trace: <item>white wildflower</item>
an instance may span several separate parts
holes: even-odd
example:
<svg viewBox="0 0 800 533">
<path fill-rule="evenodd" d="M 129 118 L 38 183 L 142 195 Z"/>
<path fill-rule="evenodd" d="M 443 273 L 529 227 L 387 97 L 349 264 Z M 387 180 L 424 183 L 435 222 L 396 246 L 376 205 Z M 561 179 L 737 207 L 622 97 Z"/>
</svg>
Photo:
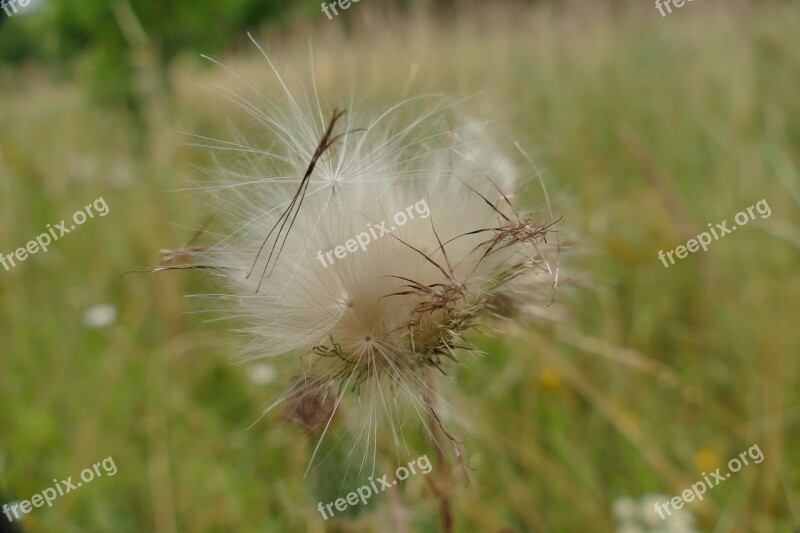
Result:
<svg viewBox="0 0 800 533">
<path fill-rule="evenodd" d="M 643 533 L 698 533 L 694 526 L 695 519 L 693 514 L 685 506 L 681 509 L 670 509 L 670 513 L 662 519 L 655 509 L 655 504 L 668 501 L 670 497 L 666 495 L 647 493 L 638 501 L 625 497 L 615 500 L 611 511 L 618 524 L 617 533 L 625 533 L 637 531 Z"/>
<path fill-rule="evenodd" d="M 100 329 L 114 323 L 117 316 L 117 310 L 113 305 L 107 304 L 99 304 L 86 309 L 82 316 L 82 324 L 88 329 Z"/>
<path fill-rule="evenodd" d="M 256 363 L 247 367 L 247 375 L 251 382 L 257 385 L 266 385 L 274 382 L 277 376 L 277 371 L 274 365 L 265 363 Z"/>
</svg>

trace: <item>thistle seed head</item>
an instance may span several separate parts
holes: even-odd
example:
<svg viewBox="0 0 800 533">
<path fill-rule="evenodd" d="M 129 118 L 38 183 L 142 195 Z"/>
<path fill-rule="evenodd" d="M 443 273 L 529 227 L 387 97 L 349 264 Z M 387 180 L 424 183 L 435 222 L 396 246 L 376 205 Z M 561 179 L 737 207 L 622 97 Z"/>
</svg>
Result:
<svg viewBox="0 0 800 533">
<path fill-rule="evenodd" d="M 435 413 L 437 397 L 430 376 L 443 372 L 470 346 L 464 334 L 497 312 L 517 317 L 524 312 L 542 316 L 557 282 L 559 245 L 547 239 L 558 220 L 551 213 L 519 214 L 514 202 L 522 185 L 511 159 L 496 148 L 482 125 L 459 117 L 454 104 L 438 96 L 409 98 L 377 112 L 327 109 L 315 94 L 297 99 L 278 76 L 283 96 L 270 102 L 254 90 L 250 97 L 229 93 L 227 98 L 247 111 L 264 132 L 263 138 L 205 139 L 203 145 L 232 156 L 207 173 L 214 179 L 199 186 L 219 203 L 217 241 L 190 249 L 195 266 L 208 267 L 227 287 L 222 298 L 248 340 L 242 357 L 300 356 L 311 378 L 297 378 L 283 397 L 285 417 L 313 430 L 326 427 L 350 391 L 356 392 L 351 422 L 357 426 L 377 424 L 381 416 L 393 433 L 402 425 L 401 403 L 420 416 L 424 425 L 441 420 Z"/>
</svg>

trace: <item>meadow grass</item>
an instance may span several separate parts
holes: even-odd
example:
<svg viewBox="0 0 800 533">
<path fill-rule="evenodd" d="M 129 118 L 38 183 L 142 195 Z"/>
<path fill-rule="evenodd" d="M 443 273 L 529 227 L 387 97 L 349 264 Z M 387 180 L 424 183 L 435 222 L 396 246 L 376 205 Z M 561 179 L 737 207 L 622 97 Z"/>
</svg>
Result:
<svg viewBox="0 0 800 533">
<path fill-rule="evenodd" d="M 452 494 L 457 531 L 612 531 L 614 499 L 656 492 L 672 496 L 756 443 L 766 456 L 690 506 L 702 531 L 787 531 L 800 523 L 799 253 L 800 9 L 789 3 L 746 5 L 697 1 L 663 19 L 651 5 L 620 10 L 588 5 L 480 8 L 443 23 L 416 14 L 402 20 L 381 15 L 374 3 L 281 36 L 260 36 L 290 82 L 309 81 L 308 35 L 312 33 L 317 83 L 324 100 L 348 103 L 353 87 L 357 105 L 385 106 L 408 94 L 442 91 L 455 99 L 472 96 L 462 107 L 506 135 L 508 150 L 534 176 L 512 147 L 516 139 L 535 156 L 574 246 L 563 254 L 563 276 L 573 278 L 555 294 L 568 317 L 557 326 L 514 327 L 508 335 L 475 339 L 490 354 L 451 369 L 454 402 L 467 422 L 472 482 Z M 60 81 L 34 68 L 0 74 L 0 253 L 9 253 L 102 194 L 111 209 L 107 217 L 95 219 L 0 277 L 0 493 L 20 500 L 111 455 L 119 471 L 35 511 L 24 521 L 31 531 L 337 531 L 322 521 L 302 477 L 311 450 L 301 432 L 272 415 L 246 430 L 283 390 L 288 373 L 277 360 L 278 381 L 262 387 L 247 379 L 247 366 L 230 364 L 238 341 L 204 301 L 181 296 L 218 290 L 211 278 L 195 271 L 121 276 L 125 271 L 158 263 L 158 249 L 180 246 L 209 212 L 193 193 L 168 191 L 190 187 L 209 154 L 186 147 L 178 129 L 225 138 L 231 122 L 250 136 L 251 119 L 201 85 L 233 82 L 224 72 L 186 56 L 172 70 L 173 93 L 152 96 L 147 113 L 150 135 L 142 138 L 126 115 L 94 106 L 82 81 Z M 656 256 L 764 198 L 773 213 L 666 269 Z M 438 517 L 421 479 L 411 479 L 402 489 L 416 531 L 437 531 Z M 255 48 L 219 59 L 276 97 L 278 87 Z M 119 309 L 118 323 L 97 331 L 81 326 L 82 310 L 104 301 Z M 389 511 L 381 504 L 371 516 L 341 531 L 386 531 Z M 533 181 L 529 200 L 543 201 Z"/>
</svg>

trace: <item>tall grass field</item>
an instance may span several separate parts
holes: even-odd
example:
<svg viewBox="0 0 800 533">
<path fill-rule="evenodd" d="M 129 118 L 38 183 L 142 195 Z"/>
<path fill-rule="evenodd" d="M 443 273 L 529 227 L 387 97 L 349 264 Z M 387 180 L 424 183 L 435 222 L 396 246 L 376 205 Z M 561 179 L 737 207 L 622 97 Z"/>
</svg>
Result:
<svg viewBox="0 0 800 533">
<path fill-rule="evenodd" d="M 446 367 L 452 402 L 468 431 L 461 434 L 469 457 L 469 484 L 460 479 L 450 496 L 455 532 L 687 531 L 788 533 L 800 526 L 800 40 L 800 6 L 795 2 L 692 1 L 663 18 L 653 5 L 582 2 L 516 4 L 488 2 L 436 18 L 421 11 L 390 13 L 377 2 L 355 4 L 332 20 L 319 13 L 293 22 L 286 30 L 254 32 L 290 87 L 309 86 L 312 69 L 321 100 L 346 107 L 383 108 L 410 95 L 442 93 L 458 103 L 459 112 L 487 121 L 504 151 L 530 179 L 526 200 L 543 208 L 538 169 L 561 220 L 561 280 L 549 311 L 557 320 L 474 333 L 471 340 L 486 353 Z M 154 82 L 143 43 L 135 89 L 146 96 L 141 120 L 96 103 L 83 76 L 69 76 L 33 65 L 0 69 L 0 253 L 9 254 L 102 197 L 109 213 L 95 216 L 8 270 L 0 266 L 0 498 L 18 503 L 110 456 L 118 468 L 25 515 L 18 526 L 30 532 L 392 532 L 397 503 L 388 494 L 353 522 L 325 521 L 303 476 L 315 444 L 277 412 L 260 415 L 284 390 L 294 368 L 276 359 L 237 365 L 232 358 L 241 346 L 236 322 L 222 321 L 208 300 L 186 296 L 220 292 L 216 279 L 203 270 L 122 274 L 159 264 L 159 250 L 182 247 L 211 212 L 201 191 L 192 190 L 215 160 L 190 134 L 228 139 L 232 127 L 257 141 L 263 135 L 251 117 L 226 100 L 224 89 L 240 83 L 229 71 L 201 58 L 202 48 L 180 56 L 169 69 L 169 92 Z M 682 507 L 694 526 L 636 520 L 653 495 L 669 501 L 755 445 L 764 454 Z M 259 50 L 246 41 L 213 58 L 255 84 L 267 99 L 279 97 L 280 86 Z M 440 532 L 439 508 L 423 475 L 397 487 L 411 532 Z M 763 200 L 770 210 L 707 246 L 670 264 L 657 255 L 674 249 Z M 537 164 L 532 167 L 514 146 L 517 141 Z"/>
</svg>

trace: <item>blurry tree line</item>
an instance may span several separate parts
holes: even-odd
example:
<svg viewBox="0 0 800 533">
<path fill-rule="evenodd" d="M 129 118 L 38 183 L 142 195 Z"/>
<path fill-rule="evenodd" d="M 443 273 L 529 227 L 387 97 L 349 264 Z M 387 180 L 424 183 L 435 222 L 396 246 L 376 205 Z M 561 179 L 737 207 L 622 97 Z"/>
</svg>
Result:
<svg viewBox="0 0 800 533">
<path fill-rule="evenodd" d="M 31 62 L 41 63 L 60 76 L 80 76 L 88 79 L 96 100 L 118 107 L 122 106 L 137 115 L 141 104 L 141 91 L 137 89 L 135 78 L 142 59 L 140 51 L 146 48 L 149 52 L 148 63 L 159 73 L 157 81 L 168 92 L 167 67 L 184 50 L 212 54 L 243 40 L 247 32 L 267 25 L 280 26 L 297 17 L 320 17 L 320 0 L 142 0 L 31 0 L 28 14 L 8 17 L 0 10 L 0 68 Z M 458 0 L 375 0 L 403 9 L 415 6 L 450 9 Z"/>
<path fill-rule="evenodd" d="M 160 82 L 167 88 L 166 70 L 170 62 L 184 49 L 212 53 L 227 45 L 234 35 L 241 36 L 248 30 L 270 23 L 279 24 L 296 3 L 279 0 L 120 0 L 75 1 L 71 0 L 40 0 L 31 4 L 33 9 L 26 15 L 3 16 L 0 22 L 0 66 L 16 65 L 26 62 L 41 62 L 58 74 L 68 76 L 73 74 L 88 77 L 95 97 L 107 103 L 122 104 L 135 112 L 138 105 L 134 81 L 137 65 L 137 52 L 143 45 L 147 47 L 160 74 Z"/>
</svg>

